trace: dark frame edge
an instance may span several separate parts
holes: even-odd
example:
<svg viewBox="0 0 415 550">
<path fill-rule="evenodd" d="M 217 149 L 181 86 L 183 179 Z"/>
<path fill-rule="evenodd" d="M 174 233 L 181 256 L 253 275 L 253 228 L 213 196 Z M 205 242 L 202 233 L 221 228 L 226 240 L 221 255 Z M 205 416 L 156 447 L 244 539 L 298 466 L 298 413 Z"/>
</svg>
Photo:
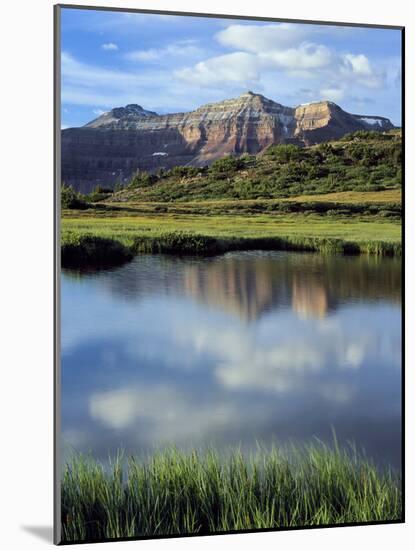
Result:
<svg viewBox="0 0 415 550">
<path fill-rule="evenodd" d="M 60 166 L 61 160 L 60 156 L 61 122 L 61 34 L 60 30 L 61 14 L 61 5 L 53 5 L 53 12 L 53 125 L 54 130 L 53 147 L 54 151 L 53 172 L 53 197 L 54 215 L 53 262 L 54 270 L 53 277 L 54 339 L 53 384 L 54 388 L 53 405 L 53 480 L 53 541 L 55 545 L 61 544 L 61 493 L 60 489 L 61 467 L 59 438 L 60 430 L 60 384 L 61 380 L 60 369 L 60 251 L 60 185 L 61 173 Z"/>
<path fill-rule="evenodd" d="M 401 106 L 402 112 L 401 116 L 402 140 L 402 220 L 401 232 L 402 252 L 402 270 L 401 291 L 402 299 L 401 322 L 401 355 L 402 359 L 401 370 L 401 444 L 402 448 L 401 453 L 402 491 L 402 522 L 406 523 L 406 455 L 406 409 L 405 405 L 406 401 L 406 358 L 405 341 L 406 318 L 405 295 L 406 273 L 406 240 L 405 236 L 406 220 L 406 180 L 405 159 L 406 137 L 406 105 L 405 100 L 406 72 L 405 31 L 405 27 L 402 27 L 401 32 Z"/>
<path fill-rule="evenodd" d="M 298 24 L 305 24 L 331 26 L 335 25 L 349 27 L 359 27 L 396 30 L 403 30 L 405 26 L 397 25 L 374 24 L 360 23 L 355 23 L 335 21 L 327 21 L 303 19 L 283 18 L 260 16 L 236 15 L 218 13 L 194 12 L 187 12 L 168 10 L 142 9 L 138 8 L 128 7 L 98 6 L 60 3 L 55 5 L 67 9 L 79 9 L 101 11 L 107 11 L 133 13 L 139 13 L 151 15 L 169 15 L 193 17 L 220 18 L 235 20 L 249 20 L 277 22 L 286 22 Z"/>
</svg>

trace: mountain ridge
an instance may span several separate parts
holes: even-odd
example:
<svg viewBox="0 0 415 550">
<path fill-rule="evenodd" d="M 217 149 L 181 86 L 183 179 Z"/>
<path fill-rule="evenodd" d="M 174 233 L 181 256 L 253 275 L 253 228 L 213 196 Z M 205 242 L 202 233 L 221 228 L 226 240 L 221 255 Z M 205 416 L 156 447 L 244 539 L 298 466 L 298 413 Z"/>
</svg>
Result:
<svg viewBox="0 0 415 550">
<path fill-rule="evenodd" d="M 160 114 L 144 109 L 141 105 L 132 104 L 112 109 L 81 127 L 62 130 L 62 181 L 84 192 L 88 192 L 97 184 L 113 186 L 117 182 L 125 182 L 136 169 L 155 171 L 160 168 L 169 168 L 178 165 L 202 166 L 226 155 L 257 154 L 273 144 L 290 143 L 305 146 L 340 138 L 347 133 L 359 130 L 385 131 L 395 127 L 390 120 L 381 116 L 350 114 L 331 101 L 320 101 L 289 108 L 262 95 L 247 91 L 237 97 L 203 105 L 192 111 L 180 113 Z"/>
</svg>

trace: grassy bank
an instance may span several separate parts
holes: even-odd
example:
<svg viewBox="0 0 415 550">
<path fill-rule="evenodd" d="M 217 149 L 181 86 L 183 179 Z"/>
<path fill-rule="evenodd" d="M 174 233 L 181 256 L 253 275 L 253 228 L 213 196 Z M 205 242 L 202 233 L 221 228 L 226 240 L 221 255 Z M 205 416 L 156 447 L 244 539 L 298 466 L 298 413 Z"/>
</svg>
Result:
<svg viewBox="0 0 415 550">
<path fill-rule="evenodd" d="M 84 252 L 93 242 L 100 262 L 103 256 L 99 251 L 101 241 L 106 250 L 105 256 L 111 264 L 109 240 L 115 243 L 115 264 L 120 258 L 143 252 L 153 253 L 200 254 L 216 254 L 231 250 L 244 250 L 255 249 L 312 251 L 326 253 L 365 253 L 381 255 L 401 255 L 401 223 L 385 219 L 361 219 L 357 217 L 331 220 L 327 217 L 296 214 L 282 215 L 223 215 L 219 216 L 162 214 L 137 214 L 133 216 L 117 215 L 100 217 L 87 212 L 70 211 L 62 220 L 62 266 L 67 265 L 66 258 L 76 261 L 77 246 L 81 259 L 88 258 L 92 263 L 95 255 Z"/>
<path fill-rule="evenodd" d="M 339 239 L 353 242 L 368 241 L 401 242 L 401 225 L 398 221 L 375 217 L 366 218 L 357 216 L 334 217 L 317 215 L 306 215 L 298 213 L 273 215 L 264 213 L 245 215 L 220 215 L 153 213 L 126 215 L 124 212 L 109 214 L 105 211 L 102 216 L 97 211 L 63 211 L 62 234 L 71 231 L 107 238 L 113 238 L 127 245 L 135 238 L 147 235 L 156 237 L 162 234 L 177 232 L 200 234 L 216 238 L 265 238 L 282 237 Z"/>
<path fill-rule="evenodd" d="M 84 235 L 74 232 L 67 232 L 62 239 L 61 252 L 61 262 L 63 267 L 75 267 L 73 268 L 94 266 L 103 268 L 113 266 L 120 265 L 132 259 L 133 253 L 130 247 L 126 246 L 117 240 L 89 235 Z"/>
<path fill-rule="evenodd" d="M 62 482 L 62 536 L 64 541 L 77 541 L 191 533 L 207 533 L 238 530 L 336 524 L 393 520 L 400 520 L 402 511 L 400 480 L 390 472 L 379 473 L 374 466 L 356 454 L 350 454 L 336 448 L 331 450 L 321 444 L 290 452 L 290 462 L 286 454 L 274 449 L 257 453 L 248 459 L 236 451 L 221 458 L 213 451 L 185 454 L 174 449 L 162 452 L 143 462 L 131 458 L 127 461 L 115 460 L 110 470 L 91 458 L 76 455 L 64 468 Z"/>
</svg>

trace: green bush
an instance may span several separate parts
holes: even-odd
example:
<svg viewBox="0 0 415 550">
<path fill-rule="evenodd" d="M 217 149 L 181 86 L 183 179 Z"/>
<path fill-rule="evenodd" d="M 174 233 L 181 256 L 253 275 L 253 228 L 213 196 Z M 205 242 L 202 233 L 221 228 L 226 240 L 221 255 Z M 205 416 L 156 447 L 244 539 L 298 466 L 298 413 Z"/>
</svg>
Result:
<svg viewBox="0 0 415 550">
<path fill-rule="evenodd" d="M 158 179 L 156 175 L 143 171 L 137 170 L 129 181 L 128 186 L 129 189 L 136 189 L 149 187 L 155 183 Z"/>
<path fill-rule="evenodd" d="M 66 209 L 83 209 L 88 207 L 88 205 L 81 195 L 77 192 L 70 186 L 67 186 L 64 182 L 61 187 L 61 208 Z"/>
<path fill-rule="evenodd" d="M 244 167 L 244 161 L 240 158 L 229 155 L 231 156 L 226 156 L 213 162 L 209 169 L 209 173 L 216 175 L 219 174 L 230 174 Z"/>
<path fill-rule="evenodd" d="M 113 266 L 122 264 L 132 259 L 132 253 L 128 248 L 118 241 L 111 239 L 88 235 L 81 235 L 75 232 L 67 232 L 62 236 L 61 251 L 61 261 L 62 267 L 73 268 L 100 268 Z"/>
<path fill-rule="evenodd" d="M 340 140 L 341 141 L 349 142 L 350 141 L 355 141 L 364 140 L 366 141 L 374 139 L 379 139 L 379 133 L 374 131 L 366 130 L 359 130 L 357 131 L 345 134 Z"/>
<path fill-rule="evenodd" d="M 280 144 L 271 146 L 266 150 L 266 154 L 276 160 L 280 162 L 286 162 L 297 161 L 302 157 L 303 151 L 301 147 L 291 144 Z"/>
<path fill-rule="evenodd" d="M 101 186 L 102 185 L 97 185 L 90 194 L 85 197 L 91 202 L 97 202 L 105 199 L 112 195 L 114 191 L 110 188 L 106 188 Z"/>
<path fill-rule="evenodd" d="M 168 171 L 168 175 L 175 177 L 194 177 L 196 176 L 204 170 L 202 169 L 197 167 L 189 166 L 176 166 L 174 167 Z"/>
</svg>

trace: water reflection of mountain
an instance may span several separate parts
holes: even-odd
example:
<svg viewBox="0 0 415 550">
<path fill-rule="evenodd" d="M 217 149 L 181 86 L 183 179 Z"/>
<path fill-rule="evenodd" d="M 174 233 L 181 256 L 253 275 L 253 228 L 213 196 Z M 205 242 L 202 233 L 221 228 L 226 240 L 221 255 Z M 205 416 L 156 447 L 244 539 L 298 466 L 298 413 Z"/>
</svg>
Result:
<svg viewBox="0 0 415 550">
<path fill-rule="evenodd" d="M 231 257 L 220 261 L 213 261 L 206 265 L 202 264 L 194 264 L 185 268 L 183 281 L 185 294 L 210 306 L 217 307 L 234 314 L 246 320 L 257 319 L 260 315 L 269 310 L 289 302 L 290 289 L 286 280 L 273 277 L 273 261 L 252 261 L 252 258 Z"/>
<path fill-rule="evenodd" d="M 331 303 L 327 289 L 317 280 L 313 280 L 306 276 L 300 276 L 295 274 L 293 278 L 292 293 L 292 308 L 300 318 L 307 318 L 311 317 L 324 318 L 327 314 L 330 308 L 334 308 L 334 302 Z"/>
<path fill-rule="evenodd" d="M 236 252 L 213 258 L 192 259 L 163 256 L 139 256 L 131 263 L 110 273 L 102 273 L 98 275 L 101 285 L 111 292 L 130 300 L 141 299 L 150 295 L 189 297 L 198 302 L 235 315 L 247 321 L 255 320 L 266 312 L 283 307 L 291 307 L 299 317 L 324 317 L 340 303 L 364 301 L 373 302 L 384 300 L 401 304 L 401 259 L 364 256 L 353 257 L 271 252 Z"/>
<path fill-rule="evenodd" d="M 375 259 L 364 257 L 326 257 L 310 254 L 241 253 L 225 256 L 204 264 L 197 263 L 184 267 L 184 289 L 186 294 L 201 302 L 235 314 L 246 320 L 255 320 L 268 311 L 291 305 L 294 312 L 301 318 L 315 317 L 323 318 L 341 302 L 387 300 L 400 303 L 400 285 L 401 273 L 399 261 L 388 259 Z"/>
</svg>

